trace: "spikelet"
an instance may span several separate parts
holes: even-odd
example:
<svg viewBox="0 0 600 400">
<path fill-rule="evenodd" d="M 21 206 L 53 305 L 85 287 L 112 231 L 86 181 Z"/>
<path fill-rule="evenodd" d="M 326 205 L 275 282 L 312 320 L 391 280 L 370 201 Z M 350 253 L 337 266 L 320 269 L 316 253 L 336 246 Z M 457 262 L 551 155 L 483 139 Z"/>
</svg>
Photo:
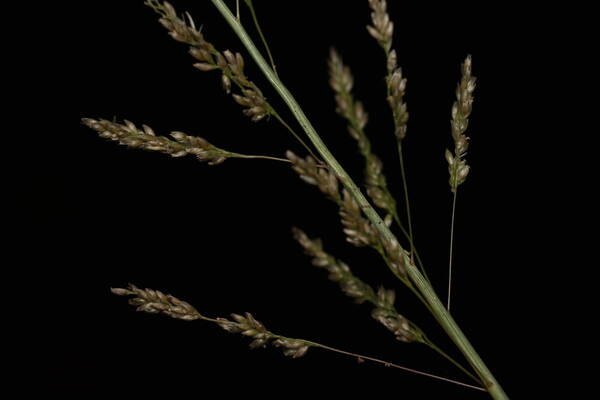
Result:
<svg viewBox="0 0 600 400">
<path fill-rule="evenodd" d="M 172 132 L 171 137 L 176 140 L 171 140 L 163 136 L 157 136 L 150 127 L 143 125 L 143 129 L 137 128 L 132 122 L 125 120 L 125 124 L 120 124 L 102 119 L 98 120 L 87 118 L 83 118 L 82 123 L 92 129 L 99 133 L 99 136 L 119 143 L 132 148 L 138 148 L 151 151 L 156 151 L 176 157 L 181 157 L 190 154 L 194 155 L 199 161 L 206 161 L 210 165 L 220 164 L 228 158 L 238 156 L 234 153 L 228 152 L 213 145 L 201 137 L 189 136 L 181 132 Z"/>
<path fill-rule="evenodd" d="M 329 199 L 334 201 L 339 207 L 339 213 L 347 241 L 357 246 L 378 246 L 379 241 L 377 232 L 371 223 L 363 215 L 359 205 L 345 188 L 340 191 L 338 179 L 334 173 L 328 169 L 318 167 L 315 160 L 309 156 L 303 159 L 292 152 L 288 151 L 285 156 L 292 162 L 292 167 L 304 181 L 319 188 Z"/>
<path fill-rule="evenodd" d="M 244 70 L 245 63 L 241 54 L 232 52 L 228 50 L 221 52 L 211 43 L 206 40 L 202 32 L 196 28 L 194 23 L 187 12 L 185 18 L 180 18 L 170 3 L 156 0 L 148 0 L 144 3 L 160 15 L 159 21 L 173 39 L 189 45 L 189 52 L 196 60 L 194 67 L 202 71 L 220 70 L 222 87 L 227 94 L 231 94 L 236 102 L 244 107 L 244 114 L 250 117 L 252 121 L 260 121 L 271 113 L 271 108 L 259 88 L 246 77 Z M 231 93 L 234 85 L 239 88 L 239 93 Z"/>
<path fill-rule="evenodd" d="M 347 264 L 335 258 L 323 250 L 322 240 L 318 239 L 311 239 L 301 229 L 293 228 L 294 237 L 304 249 L 307 255 L 312 256 L 312 264 L 329 272 L 329 279 L 338 283 L 343 292 L 358 303 L 369 302 L 375 306 L 371 314 L 374 318 L 395 334 L 397 339 L 406 342 L 423 341 L 422 331 L 405 317 L 399 314 L 395 308 L 395 294 L 393 290 L 380 287 L 376 293 L 372 287 L 361 280 L 353 274 Z"/>
<path fill-rule="evenodd" d="M 112 293 L 121 296 L 134 296 L 129 299 L 129 304 L 136 306 L 136 310 L 151 313 L 161 313 L 173 318 L 185 320 L 192 320 L 201 319 L 202 317 L 194 307 L 187 303 L 178 299 L 173 296 L 164 294 L 159 291 L 151 289 L 140 289 L 131 283 L 127 288 L 111 288 Z"/>
<path fill-rule="evenodd" d="M 195 308 L 188 303 L 154 289 L 140 289 L 131 283 L 127 288 L 111 288 L 112 293 L 121 296 L 132 296 L 129 300 L 129 304 L 136 306 L 137 311 L 155 314 L 160 313 L 176 319 L 191 321 L 201 319 L 215 323 L 225 330 L 232 333 L 239 333 L 252 339 L 249 347 L 253 348 L 266 347 L 267 343 L 282 348 L 284 355 L 296 358 L 303 356 L 311 345 L 309 342 L 299 339 L 286 338 L 275 334 L 269 331 L 248 312 L 243 315 L 231 314 L 232 320 L 222 318 L 212 319 L 201 315 Z"/>
<path fill-rule="evenodd" d="M 329 83 L 335 94 L 336 110 L 348 123 L 348 133 L 356 140 L 359 150 L 365 161 L 365 181 L 368 195 L 377 206 L 385 210 L 388 215 L 394 215 L 396 207 L 396 202 L 388 190 L 386 178 L 382 171 L 383 167 L 381 160 L 372 152 L 370 141 L 364 131 L 368 117 L 361 102 L 355 100 L 352 91 L 354 79 L 350 70 L 344 63 L 340 55 L 332 47 L 328 63 L 329 69 Z"/>
<path fill-rule="evenodd" d="M 460 184 L 464 183 L 469 172 L 470 168 L 464 159 L 468 146 L 469 139 L 465 134 L 468 126 L 469 118 L 472 110 L 473 98 L 473 94 L 475 87 L 476 78 L 472 76 L 471 71 L 472 66 L 471 57 L 467 56 L 462 66 L 462 78 L 456 89 L 456 100 L 453 105 L 452 110 L 451 131 L 454 144 L 454 155 L 448 148 L 445 153 L 445 157 L 448 163 L 449 173 L 450 177 L 449 182 L 452 192 L 455 192 Z"/>
</svg>

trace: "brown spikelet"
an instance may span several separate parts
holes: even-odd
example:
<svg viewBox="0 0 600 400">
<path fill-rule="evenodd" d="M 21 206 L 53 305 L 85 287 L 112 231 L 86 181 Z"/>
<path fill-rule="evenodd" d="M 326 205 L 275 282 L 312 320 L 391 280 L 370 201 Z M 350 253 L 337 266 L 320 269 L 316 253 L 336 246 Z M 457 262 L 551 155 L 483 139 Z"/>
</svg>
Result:
<svg viewBox="0 0 600 400">
<path fill-rule="evenodd" d="M 397 340 L 407 342 L 419 341 L 419 331 L 415 329 L 414 325 L 410 323 L 407 319 L 398 314 L 390 313 L 380 308 L 377 308 L 372 311 L 372 317 L 382 324 L 394 334 Z"/>
<path fill-rule="evenodd" d="M 140 289 L 131 283 L 127 289 L 121 288 L 111 288 L 112 293 L 121 296 L 134 296 L 129 299 L 129 304 L 136 306 L 136 310 L 151 313 L 161 313 L 176 319 L 189 320 L 201 319 L 202 317 L 194 307 L 187 303 L 178 299 L 173 296 L 164 294 L 159 291 L 151 289 Z"/>
<path fill-rule="evenodd" d="M 359 205 L 351 194 L 345 189 L 342 190 L 343 195 L 339 212 L 346 236 L 348 241 L 356 246 L 369 246 L 376 247 L 379 242 L 378 237 L 380 237 L 370 221 L 363 216 Z"/>
<path fill-rule="evenodd" d="M 328 169 L 319 167 L 316 161 L 313 157 L 309 156 L 303 159 L 290 151 L 286 151 L 286 156 L 291 163 L 293 169 L 305 182 L 316 186 L 328 197 L 337 203 L 341 200 L 339 189 L 339 185 L 337 177 Z"/>
<path fill-rule="evenodd" d="M 186 12 L 186 18 L 180 18 L 171 4 L 157 0 L 147 0 L 145 4 L 152 8 L 160 16 L 159 23 L 168 30 L 170 36 L 178 41 L 189 45 L 189 52 L 196 60 L 194 67 L 202 71 L 220 70 L 221 74 L 221 84 L 227 94 L 232 94 L 234 86 L 240 89 L 238 94 L 233 94 L 235 102 L 245 107 L 244 114 L 248 116 L 254 121 L 259 121 L 271 113 L 271 108 L 259 88 L 246 77 L 244 70 L 244 60 L 240 53 L 234 53 L 229 50 L 221 52 L 211 43 L 206 40 L 202 32 L 196 28 L 194 22 Z"/>
<path fill-rule="evenodd" d="M 333 172 L 326 168 L 321 168 L 317 166 L 316 162 L 312 157 L 308 156 L 304 159 L 295 155 L 292 151 L 287 151 L 286 156 L 292 164 L 294 171 L 298 173 L 301 179 L 310 184 L 318 187 L 329 199 L 334 201 L 339 207 L 339 212 L 347 241 L 357 246 L 378 246 L 378 236 L 377 232 L 372 225 L 363 215 L 359 205 L 346 189 L 340 191 L 337 177 Z"/>
<path fill-rule="evenodd" d="M 356 140 L 359 151 L 365 160 L 365 181 L 368 194 L 376 205 L 384 210 L 389 214 L 395 214 L 396 202 L 388 190 L 386 178 L 382 171 L 383 167 L 381 160 L 372 152 L 370 141 L 364 130 L 368 120 L 367 114 L 361 102 L 355 100 L 352 91 L 354 79 L 350 70 L 345 64 L 336 50 L 331 48 L 328 65 L 330 86 L 334 91 L 337 108 L 337 112 L 348 122 L 348 133 Z"/>
<path fill-rule="evenodd" d="M 398 313 L 394 305 L 395 301 L 395 294 L 393 290 L 380 287 L 376 293 L 370 286 L 354 275 L 346 263 L 338 260 L 323 250 L 322 240 L 318 239 L 310 239 L 301 229 L 293 228 L 294 237 L 304 249 L 307 255 L 312 256 L 312 264 L 329 272 L 329 279 L 339 284 L 343 292 L 358 303 L 369 302 L 375 306 L 372 312 L 373 317 L 396 335 L 397 339 L 405 342 L 422 341 L 423 337 L 421 330 L 406 318 Z"/>
<path fill-rule="evenodd" d="M 462 78 L 456 90 L 456 100 L 453 105 L 452 110 L 451 131 L 453 140 L 455 145 L 453 154 L 450 150 L 446 150 L 445 156 L 448 163 L 450 177 L 449 181 L 452 192 L 456 192 L 458 186 L 466 180 L 470 168 L 464 159 L 468 146 L 469 139 L 465 134 L 468 126 L 469 118 L 472 110 L 473 98 L 473 94 L 476 84 L 476 78 L 471 75 L 471 58 L 469 55 L 462 65 Z"/>
<path fill-rule="evenodd" d="M 387 99 L 393 114 L 395 130 L 395 134 L 398 140 L 401 140 L 405 138 L 407 130 L 407 124 L 409 116 L 406 104 L 403 99 L 405 94 L 406 84 L 406 79 L 402 77 L 402 72 L 400 68 L 395 68 L 387 79 L 388 83 L 388 97 Z"/>
<path fill-rule="evenodd" d="M 369 0 L 369 5 L 372 10 L 371 17 L 373 26 L 367 26 L 368 32 L 377 40 L 380 45 L 386 52 L 390 51 L 392 45 L 393 29 L 393 24 L 387 12 L 387 4 L 386 0 Z"/>
<path fill-rule="evenodd" d="M 275 346 L 283 349 L 284 355 L 296 358 L 303 356 L 312 344 L 304 340 L 288 338 L 276 335 L 266 329 L 262 323 L 257 320 L 248 312 L 243 315 L 231 314 L 232 320 L 221 318 L 213 319 L 202 316 L 192 305 L 173 296 L 151 289 L 141 289 L 132 284 L 125 288 L 111 288 L 111 292 L 119 296 L 132 296 L 129 300 L 129 304 L 136 306 L 136 310 L 153 314 L 161 313 L 170 317 L 188 321 L 201 319 L 215 323 L 225 330 L 232 333 L 239 333 L 252 339 L 249 347 L 254 348 L 264 347 L 270 343 Z"/>
<path fill-rule="evenodd" d="M 301 230 L 297 228 L 292 229 L 295 238 L 304 249 L 307 255 L 312 256 L 312 264 L 320 268 L 326 269 L 329 273 L 329 279 L 338 283 L 345 294 L 354 299 L 358 303 L 362 303 L 366 301 L 373 301 L 375 298 L 375 293 L 372 288 L 353 275 L 348 265 L 330 255 L 323 250 L 321 239 L 311 239 Z"/>
<path fill-rule="evenodd" d="M 407 277 L 406 268 L 406 264 L 411 262 L 409 253 L 401 247 L 399 243 L 395 240 L 383 240 L 383 247 L 386 258 L 394 273 L 399 276 L 405 278 Z"/>
<path fill-rule="evenodd" d="M 407 129 L 408 114 L 406 105 L 403 100 L 405 94 L 406 84 L 406 80 L 403 76 L 401 70 L 398 66 L 396 51 L 392 49 L 393 35 L 393 24 L 390 19 L 387 9 L 387 2 L 384 0 L 369 0 L 369 4 L 372 10 L 371 16 L 373 25 L 367 27 L 369 32 L 378 42 L 385 52 L 387 60 L 386 59 L 387 74 L 386 78 L 387 88 L 387 100 L 393 114 L 395 130 L 395 135 L 399 141 L 405 138 Z"/>
<path fill-rule="evenodd" d="M 83 118 L 82 123 L 92 129 L 99 133 L 99 136 L 133 148 L 138 148 L 151 151 L 156 151 L 170 155 L 173 157 L 181 157 L 190 154 L 195 155 L 199 161 L 206 161 L 211 165 L 215 165 L 223 162 L 227 158 L 236 156 L 236 154 L 221 149 L 214 146 L 201 137 L 189 136 L 181 132 L 172 132 L 171 135 L 175 141 L 163 136 L 157 136 L 150 127 L 143 125 L 143 129 L 138 129 L 134 124 L 129 121 L 121 124 L 102 119 L 98 120 L 87 118 Z"/>
<path fill-rule="evenodd" d="M 238 314 L 231 314 L 232 320 L 228 320 L 223 318 L 218 318 L 217 323 L 225 330 L 232 333 L 239 333 L 252 339 L 250 346 L 252 348 L 266 347 L 269 343 L 277 347 L 282 347 L 284 355 L 296 358 L 303 356 L 311 345 L 305 341 L 298 339 L 285 338 L 274 334 L 267 330 L 262 323 L 257 320 L 249 313 L 245 313 L 243 316 Z"/>
</svg>

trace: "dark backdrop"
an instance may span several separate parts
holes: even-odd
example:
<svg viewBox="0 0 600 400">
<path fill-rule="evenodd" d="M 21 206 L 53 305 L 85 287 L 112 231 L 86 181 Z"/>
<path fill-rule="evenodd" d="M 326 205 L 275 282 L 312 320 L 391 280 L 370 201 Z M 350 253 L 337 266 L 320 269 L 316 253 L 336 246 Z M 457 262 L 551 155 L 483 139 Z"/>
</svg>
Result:
<svg viewBox="0 0 600 400">
<path fill-rule="evenodd" d="M 142 1 L 102 1 L 74 5 L 67 23 L 55 29 L 72 47 L 69 58 L 57 60 L 50 46 L 37 49 L 57 75 L 47 82 L 67 103 L 47 102 L 47 109 L 72 117 L 47 140 L 53 151 L 40 154 L 41 165 L 30 178 L 21 201 L 31 226 L 26 239 L 39 244 L 31 255 L 40 260 L 42 283 L 54 288 L 45 324 L 37 328 L 47 340 L 42 364 L 52 390 L 65 395 L 120 392 L 147 394 L 169 389 L 173 398 L 200 396 L 214 388 L 227 398 L 247 395 L 280 398 L 294 394 L 334 396 L 385 395 L 401 398 L 486 398 L 483 393 L 314 349 L 300 360 L 285 359 L 278 349 L 248 350 L 247 340 L 200 321 L 191 323 L 138 313 L 108 290 L 131 283 L 164 291 L 191 303 L 208 316 L 221 316 L 249 311 L 275 333 L 309 339 L 468 382 L 458 370 L 423 346 L 402 344 L 369 316 L 369 305 L 355 305 L 306 258 L 290 235 L 293 225 L 323 239 L 327 250 L 348 263 L 367 283 L 397 288 L 399 311 L 422 327 L 436 342 L 460 359 L 443 332 L 410 294 L 394 280 L 373 251 L 345 244 L 336 209 L 315 188 L 302 183 L 286 164 L 260 160 L 229 160 L 218 167 L 122 147 L 104 140 L 78 122 L 81 117 L 127 119 L 152 126 L 159 135 L 178 130 L 203 137 L 225 149 L 243 153 L 282 156 L 287 148 L 303 154 L 303 150 L 276 121 L 251 122 L 221 89 L 218 74 L 196 71 L 184 45 L 172 41 Z M 391 2 L 389 10 L 396 24 L 394 43 L 408 83 L 406 99 L 410 114 L 405 156 L 417 244 L 438 295 L 445 299 L 451 198 L 443 149 L 450 147 L 450 112 L 462 60 L 471 53 L 478 86 L 468 135 L 472 138 L 467 159 L 473 171 L 460 189 L 456 225 L 453 315 L 509 395 L 528 380 L 530 331 L 536 324 L 534 300 L 521 292 L 519 275 L 533 266 L 531 251 L 544 224 L 537 194 L 550 190 L 554 172 L 536 156 L 547 134 L 536 127 L 546 72 L 541 68 L 552 40 L 528 11 L 504 3 L 448 6 Z M 336 110 L 327 81 L 326 57 L 330 46 L 335 46 L 355 72 L 355 95 L 363 101 L 370 116 L 368 130 L 375 150 L 383 159 L 388 180 L 402 207 L 400 177 L 390 114 L 384 99 L 384 54 L 366 32 L 370 14 L 366 1 L 257 2 L 256 7 L 281 75 L 328 146 L 357 181 L 361 180 L 362 162 Z M 211 2 L 173 1 L 178 10 L 188 10 L 217 48 L 245 52 Z M 294 119 L 247 55 L 247 72 L 289 122 Z M 249 14 L 242 8 L 244 22 L 250 27 Z"/>
</svg>

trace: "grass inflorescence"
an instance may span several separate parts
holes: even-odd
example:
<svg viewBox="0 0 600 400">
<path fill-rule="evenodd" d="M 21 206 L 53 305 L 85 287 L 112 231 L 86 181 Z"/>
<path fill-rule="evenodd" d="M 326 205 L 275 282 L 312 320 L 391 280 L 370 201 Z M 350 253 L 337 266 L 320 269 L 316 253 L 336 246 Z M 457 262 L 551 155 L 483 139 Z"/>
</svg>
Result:
<svg viewBox="0 0 600 400">
<path fill-rule="evenodd" d="M 240 52 L 220 50 L 208 40 L 188 13 L 178 13 L 169 2 L 158 0 L 147 0 L 145 4 L 159 15 L 159 22 L 173 39 L 188 46 L 188 51 L 195 61 L 194 67 L 203 72 L 218 72 L 223 89 L 235 102 L 243 107 L 243 113 L 255 122 L 274 118 L 303 145 L 307 153 L 302 155 L 287 150 L 285 158 L 239 154 L 222 149 L 201 138 L 174 130 L 169 137 L 156 135 L 150 127 L 144 125 L 140 128 L 126 120 L 122 123 L 101 119 L 84 118 L 82 122 L 103 137 L 128 147 L 163 153 L 175 157 L 192 156 L 215 166 L 230 158 L 263 158 L 287 162 L 304 182 L 316 187 L 324 196 L 337 205 L 343 233 L 350 244 L 373 249 L 384 266 L 412 293 L 416 296 L 440 324 L 464 355 L 471 368 L 467 368 L 449 356 L 429 339 L 419 327 L 403 315 L 413 310 L 396 310 L 396 291 L 384 287 L 374 288 L 359 278 L 345 262 L 325 251 L 322 240 L 310 237 L 298 228 L 293 228 L 293 235 L 309 257 L 313 265 L 327 271 L 330 280 L 336 282 L 344 293 L 358 303 L 369 303 L 372 307 L 370 316 L 394 335 L 399 342 L 424 344 L 451 362 L 473 380 L 476 385 L 467 384 L 408 368 L 382 360 L 342 350 L 313 341 L 283 336 L 269 330 L 251 314 L 231 314 L 230 318 L 205 316 L 188 303 L 156 290 L 139 288 L 133 285 L 111 290 L 114 294 L 129 297 L 129 301 L 138 311 L 163 315 L 182 320 L 212 322 L 228 332 L 240 334 L 251 339 L 250 348 L 280 347 L 285 355 L 295 358 L 302 357 L 311 348 L 319 348 L 375 362 L 487 392 L 496 399 L 506 399 L 506 395 L 434 292 L 416 249 L 408 196 L 408 185 L 403 158 L 403 142 L 407 134 L 409 116 L 405 102 L 406 80 L 398 63 L 398 55 L 393 47 L 394 27 L 385 0 L 367 0 L 372 14 L 367 30 L 385 53 L 385 69 L 386 97 L 393 124 L 393 138 L 397 145 L 404 197 L 399 202 L 388 188 L 388 181 L 383 172 L 383 161 L 373 151 L 367 130 L 368 114 L 362 102 L 356 98 L 353 92 L 355 78 L 337 50 L 331 49 L 328 63 L 330 85 L 334 93 L 337 113 L 345 120 L 348 132 L 355 142 L 364 162 L 363 187 L 374 205 L 386 213 L 382 219 L 353 180 L 333 156 L 274 69 L 275 63 L 251 0 L 244 0 L 271 62 L 266 61 L 245 30 L 240 15 L 238 0 L 235 16 L 222 0 L 211 0 L 241 40 L 253 59 L 288 106 L 305 134 L 304 139 L 279 114 L 254 81 L 250 80 L 245 71 L 246 61 Z M 469 168 L 465 161 L 468 139 L 465 133 L 472 108 L 475 79 L 471 73 L 471 56 L 462 64 L 462 78 L 456 91 L 456 101 L 452 108 L 451 123 L 454 151 L 448 150 L 445 155 L 450 173 L 450 188 L 454 195 L 452 226 L 453 235 L 457 187 L 465 181 Z M 401 243 L 391 231 L 399 228 L 406 242 Z M 406 211 L 403 218 L 396 208 L 402 202 Z M 451 234 L 450 267 L 452 263 L 452 238 Z"/>
</svg>

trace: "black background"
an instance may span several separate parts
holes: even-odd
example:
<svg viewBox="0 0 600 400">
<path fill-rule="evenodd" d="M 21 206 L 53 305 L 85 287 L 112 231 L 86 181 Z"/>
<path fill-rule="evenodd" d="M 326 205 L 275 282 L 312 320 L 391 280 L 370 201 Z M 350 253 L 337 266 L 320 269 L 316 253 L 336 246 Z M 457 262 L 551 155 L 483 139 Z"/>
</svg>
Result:
<svg viewBox="0 0 600 400">
<path fill-rule="evenodd" d="M 481 399 L 486 394 L 315 349 L 299 360 L 285 359 L 278 349 L 248 350 L 246 338 L 228 334 L 209 323 L 180 321 L 134 312 L 124 299 L 111 295 L 108 289 L 132 283 L 168 292 L 195 305 L 203 314 L 216 317 L 249 311 L 275 333 L 312 340 L 463 381 L 469 379 L 424 346 L 402 344 L 369 316 L 370 306 L 353 304 L 303 254 L 290 235 L 291 225 L 323 238 L 327 250 L 348 263 L 367 283 L 397 288 L 397 308 L 454 356 L 461 358 L 432 318 L 390 275 L 372 250 L 355 248 L 345 243 L 335 208 L 315 188 L 302 183 L 286 164 L 260 160 L 230 160 L 213 168 L 189 158 L 172 159 L 164 155 L 127 149 L 101 139 L 78 121 L 81 117 L 126 119 L 150 125 L 161 135 L 176 130 L 204 137 L 219 147 L 242 153 L 281 156 L 289 148 L 303 155 L 303 150 L 275 120 L 252 123 L 220 88 L 219 75 L 195 70 L 184 45 L 172 41 L 142 1 L 88 1 L 74 6 L 54 30 L 71 49 L 65 59 L 50 46 L 36 49 L 52 71 L 42 95 L 46 111 L 68 117 L 59 134 L 41 138 L 40 167 L 28 176 L 19 202 L 30 227 L 26 242 L 35 242 L 36 275 L 54 291 L 37 333 L 44 332 L 42 368 L 52 391 L 65 395 L 122 392 L 144 394 L 167 390 L 177 399 L 215 389 L 228 398 L 252 394 L 276 399 L 294 394 L 334 396 L 385 395 L 401 397 Z M 478 86 L 468 135 L 472 138 L 467 159 L 473 170 L 459 192 L 455 254 L 453 315 L 509 395 L 516 395 L 527 382 L 532 362 L 532 338 L 541 318 L 535 311 L 538 298 L 521 290 L 523 274 L 547 266 L 533 258 L 542 234 L 551 224 L 539 199 L 552 191 L 561 171 L 544 161 L 550 131 L 538 128 L 552 73 L 544 69 L 560 26 L 547 27 L 541 14 L 503 3 L 475 6 L 461 2 L 450 6 L 390 3 L 389 11 L 395 22 L 394 46 L 408 83 L 406 101 L 411 114 L 405 152 L 416 242 L 438 295 L 445 300 L 451 197 L 443 149 L 451 146 L 449 117 L 462 60 L 471 53 Z M 402 191 L 390 116 L 384 97 L 384 55 L 364 27 L 370 22 L 367 1 L 257 1 L 255 5 L 284 83 L 289 87 L 330 149 L 358 182 L 361 178 L 362 162 L 338 115 L 327 82 L 326 60 L 330 46 L 335 46 L 355 73 L 355 95 L 363 101 L 370 116 L 368 130 L 375 150 L 383 159 L 390 186 L 399 199 Z M 241 44 L 209 1 L 176 1 L 178 11 L 188 10 L 216 48 L 243 52 Z M 289 122 L 294 118 L 246 55 L 247 72 Z M 243 22 L 251 27 L 250 14 L 242 9 Z M 47 93 L 61 93 L 66 102 L 54 100 Z"/>
</svg>

